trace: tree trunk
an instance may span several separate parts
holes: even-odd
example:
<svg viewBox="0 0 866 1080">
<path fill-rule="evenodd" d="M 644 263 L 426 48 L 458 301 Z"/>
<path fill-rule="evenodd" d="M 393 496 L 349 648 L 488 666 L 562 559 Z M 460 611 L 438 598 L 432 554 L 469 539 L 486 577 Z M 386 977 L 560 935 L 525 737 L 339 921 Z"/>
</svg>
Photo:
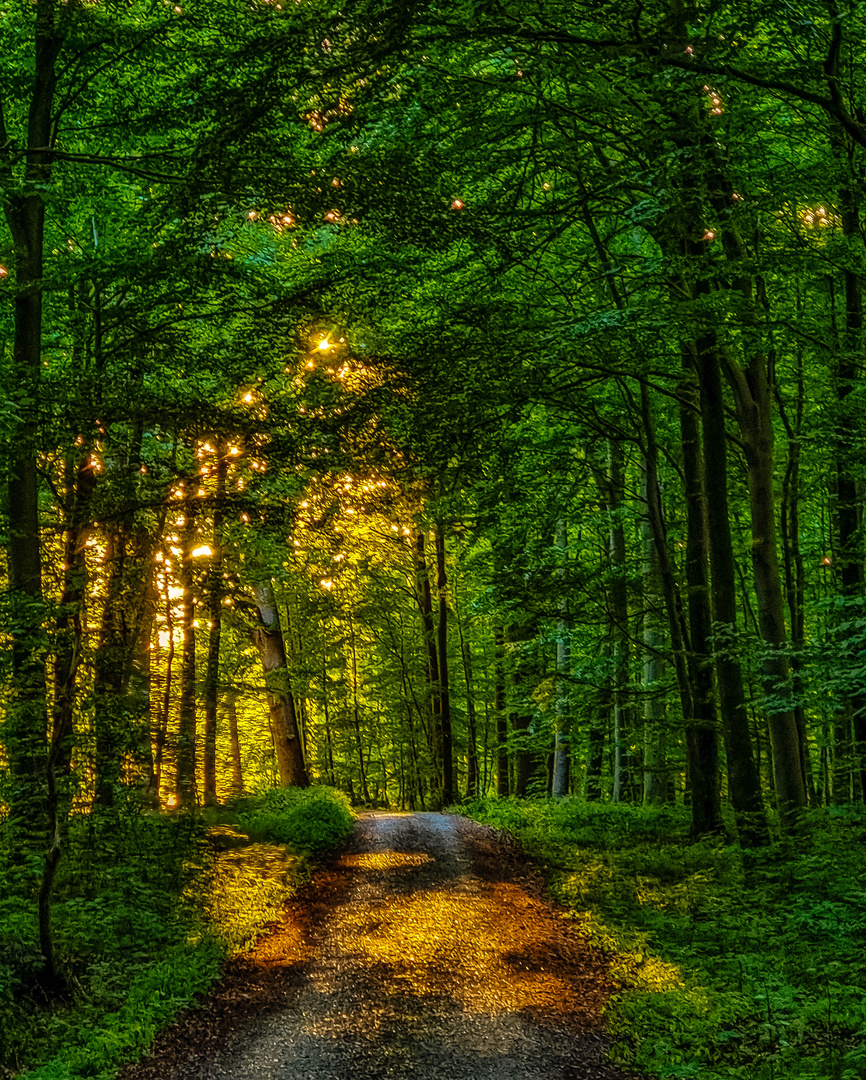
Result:
<svg viewBox="0 0 866 1080">
<path fill-rule="evenodd" d="M 197 542 L 195 524 L 197 506 L 190 495 L 184 502 L 184 522 L 181 536 L 182 558 L 179 576 L 179 583 L 182 590 L 182 605 L 183 641 L 181 661 L 180 695 L 176 785 L 178 804 L 182 807 L 193 807 L 196 801 L 196 759 L 197 755 L 196 706 L 196 669 L 195 592 L 192 554 Z"/>
<path fill-rule="evenodd" d="M 497 795 L 506 796 L 510 793 L 508 747 L 508 722 L 507 717 L 504 660 L 505 635 L 502 627 L 496 627 L 495 633 L 494 698 L 494 708 L 496 719 Z"/>
<path fill-rule="evenodd" d="M 570 753 L 570 720 L 569 711 L 570 690 L 568 679 L 570 672 L 570 642 L 568 620 L 568 601 L 563 587 L 566 576 L 566 565 L 568 546 L 567 524 L 564 518 L 558 518 L 555 530 L 555 542 L 560 563 L 556 571 L 563 593 L 559 601 L 559 618 L 557 622 L 556 661 L 556 719 L 554 757 L 551 784 L 551 794 L 555 799 L 567 796 L 569 789 Z"/>
<path fill-rule="evenodd" d="M 700 391 L 696 379 L 696 356 L 690 348 L 684 346 L 679 416 L 685 487 L 686 522 L 685 572 L 687 591 L 688 626 L 688 664 L 692 703 L 691 721 L 686 730 L 686 746 L 690 788 L 691 835 L 699 836 L 722 831 L 718 722 L 715 688 L 713 682 L 712 633 L 712 615 L 709 573 L 709 553 L 706 504 L 703 486 L 704 459 L 700 430 Z"/>
<path fill-rule="evenodd" d="M 643 671 L 644 717 L 644 777 L 643 792 L 644 802 L 650 805 L 660 805 L 670 801 L 670 787 L 666 757 L 665 703 L 661 693 L 664 639 L 658 628 L 659 619 L 658 610 L 660 606 L 659 561 L 652 528 L 648 520 L 641 521 L 641 535 L 643 552 L 642 565 L 644 586 L 643 641 L 644 650 Z M 644 486 L 646 491 L 648 480 L 645 473 Z"/>
<path fill-rule="evenodd" d="M 232 773 L 231 794 L 236 797 L 243 794 L 243 779 L 237 711 L 237 699 L 240 693 L 233 688 L 228 688 L 225 699 L 229 725 L 230 756 Z"/>
<path fill-rule="evenodd" d="M 416 538 L 414 553 L 416 586 L 416 597 L 421 618 L 423 639 L 427 657 L 428 690 L 430 709 L 430 721 L 428 744 L 437 788 L 442 788 L 441 704 L 440 689 L 441 684 L 436 629 L 433 618 L 432 594 L 425 552 L 426 539 L 424 531 L 419 528 Z"/>
<path fill-rule="evenodd" d="M 791 701 L 782 580 L 777 556 L 774 473 L 774 438 L 771 403 L 771 379 L 768 356 L 755 351 L 746 369 L 733 369 L 732 376 L 740 431 L 745 447 L 752 537 L 751 552 L 759 624 L 763 641 L 762 678 L 772 751 L 776 795 L 783 826 L 789 831 L 796 828 L 800 812 L 806 804 L 799 735 Z"/>
<path fill-rule="evenodd" d="M 467 798 L 473 798 L 479 794 L 479 778 L 477 721 L 472 659 L 470 644 L 465 638 L 457 604 L 455 602 L 455 609 L 466 690 L 468 740 L 467 757 Z"/>
<path fill-rule="evenodd" d="M 602 663 L 604 674 L 595 699 L 595 719 L 589 730 L 586 771 L 585 796 L 588 802 L 600 801 L 602 794 L 602 779 L 606 739 L 611 727 L 611 715 L 613 695 L 613 687 L 610 675 L 610 639 L 608 635 L 602 645 Z"/>
<path fill-rule="evenodd" d="M 283 786 L 307 787 L 309 780 L 304 762 L 295 709 L 289 678 L 284 640 L 272 587 L 269 580 L 254 584 L 253 589 L 257 606 L 260 625 L 254 633 L 254 641 L 259 651 L 264 671 L 269 705 L 270 725 L 274 743 L 280 780 Z"/>
<path fill-rule="evenodd" d="M 621 517 L 624 491 L 624 458 L 622 444 L 611 439 L 608 444 L 608 474 L 606 480 L 605 502 L 609 520 L 609 552 L 610 578 L 609 591 L 612 631 L 613 699 L 613 736 L 614 770 L 612 798 L 615 803 L 631 800 L 633 794 L 632 757 L 629 746 L 635 734 L 633 712 L 629 696 L 630 684 L 630 660 L 628 599 L 625 533 Z"/>
<path fill-rule="evenodd" d="M 156 790 L 159 794 L 162 782 L 165 754 L 170 716 L 175 652 L 173 606 L 169 591 L 170 589 L 168 572 L 164 569 L 164 594 L 167 635 L 167 646 L 165 668 L 165 680 L 161 705 L 157 714 L 154 751 L 154 769 Z"/>
<path fill-rule="evenodd" d="M 746 846 L 767 842 L 768 835 L 759 780 L 750 737 L 742 669 L 737 655 L 736 570 L 728 509 L 727 450 L 723 394 L 718 355 L 714 339 L 705 337 L 698 341 L 696 351 L 701 393 L 701 418 L 704 452 L 703 485 L 707 518 L 708 545 L 712 587 L 712 605 L 716 640 L 714 646 L 719 705 L 725 738 L 729 794 L 736 815 L 741 842 Z"/>
<path fill-rule="evenodd" d="M 69 461 L 75 476 L 70 477 L 64 550 L 63 588 L 57 618 L 57 640 L 55 661 L 52 739 L 58 772 L 62 774 L 68 773 L 71 762 L 73 727 L 73 712 L 77 671 L 80 664 L 83 632 L 83 618 L 87 581 L 85 554 L 95 476 L 91 456 L 86 453 L 78 456 L 77 464 Z"/>
<path fill-rule="evenodd" d="M 214 496 L 212 553 L 208 570 L 207 583 L 209 622 L 208 650 L 203 691 L 204 717 L 203 774 L 203 797 L 205 805 L 214 805 L 217 801 L 216 784 L 216 753 L 217 715 L 219 695 L 219 668 L 221 641 L 223 588 L 222 575 L 222 543 L 223 509 L 228 462 L 223 444 L 217 438 L 215 442 L 216 458 L 216 471 Z"/>
<path fill-rule="evenodd" d="M 364 802 L 368 807 L 372 801 L 370 796 L 368 784 L 367 769 L 365 762 L 360 722 L 359 705 L 357 656 L 354 623 L 350 615 L 350 639 L 352 663 L 352 708 L 353 726 L 356 738 L 356 746 L 358 755 L 361 790 Z"/>
<path fill-rule="evenodd" d="M 797 349 L 797 390 L 795 423 L 790 422 L 781 395 L 777 394 L 779 409 L 788 437 L 786 472 L 783 479 L 780 515 L 785 590 L 790 622 L 792 693 L 794 697 L 794 714 L 797 726 L 804 774 L 803 778 L 810 806 L 817 807 L 818 799 L 808 745 L 806 716 L 803 702 L 804 688 L 802 672 L 802 657 L 805 646 L 805 570 L 800 541 L 800 500 L 801 494 L 800 471 L 802 440 L 802 426 L 805 402 L 805 382 L 802 350 Z"/>
<path fill-rule="evenodd" d="M 435 528 L 438 608 L 437 638 L 440 714 L 440 743 L 442 755 L 443 805 L 447 806 L 454 802 L 453 742 L 452 730 L 447 639 L 448 615 L 447 592 L 447 576 L 444 525 L 438 521 Z"/>
</svg>

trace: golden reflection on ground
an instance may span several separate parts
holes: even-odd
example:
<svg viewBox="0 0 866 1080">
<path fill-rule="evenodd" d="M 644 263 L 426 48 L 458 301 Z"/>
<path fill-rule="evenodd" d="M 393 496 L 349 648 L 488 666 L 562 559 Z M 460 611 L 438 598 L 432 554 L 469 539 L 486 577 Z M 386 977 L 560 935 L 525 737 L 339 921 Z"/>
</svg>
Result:
<svg viewBox="0 0 866 1080">
<path fill-rule="evenodd" d="M 477 892 L 430 890 L 395 896 L 382 903 L 363 903 L 345 908 L 338 933 L 344 948 L 357 956 L 363 971 L 380 983 L 384 995 L 448 996 L 467 1012 L 493 1015 L 523 1010 L 543 1019 L 568 1014 L 573 1020 L 597 1010 L 596 987 L 591 979 L 579 998 L 569 972 L 562 967 L 571 959 L 563 954 L 563 928 L 547 908 L 516 885 L 500 883 L 494 888 L 484 888 Z M 329 1028 L 340 1021 L 331 1016 Z M 551 963 L 563 974 L 552 972 Z"/>
<path fill-rule="evenodd" d="M 352 868 L 375 870 L 384 870 L 401 869 L 425 865 L 434 861 L 429 855 L 422 853 L 406 853 L 389 851 L 381 852 L 346 855 L 340 859 L 340 865 Z"/>
</svg>

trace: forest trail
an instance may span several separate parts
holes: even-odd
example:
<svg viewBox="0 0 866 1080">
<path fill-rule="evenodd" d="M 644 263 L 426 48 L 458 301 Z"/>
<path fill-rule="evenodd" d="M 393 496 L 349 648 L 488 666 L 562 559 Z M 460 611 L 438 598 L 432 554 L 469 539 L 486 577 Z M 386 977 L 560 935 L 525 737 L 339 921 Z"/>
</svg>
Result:
<svg viewBox="0 0 866 1080">
<path fill-rule="evenodd" d="M 335 864 L 317 875 L 251 956 L 229 966 L 226 979 L 198 1010 L 191 1010 L 158 1039 L 152 1057 L 121 1072 L 122 1080 L 372 1080 L 387 1077 L 409 1080 L 624 1080 L 624 1075 L 606 1062 L 598 1012 L 611 993 L 606 956 L 590 947 L 541 895 L 538 884 L 510 840 L 493 830 L 451 815 L 371 813 L 360 816 L 347 849 Z"/>
</svg>

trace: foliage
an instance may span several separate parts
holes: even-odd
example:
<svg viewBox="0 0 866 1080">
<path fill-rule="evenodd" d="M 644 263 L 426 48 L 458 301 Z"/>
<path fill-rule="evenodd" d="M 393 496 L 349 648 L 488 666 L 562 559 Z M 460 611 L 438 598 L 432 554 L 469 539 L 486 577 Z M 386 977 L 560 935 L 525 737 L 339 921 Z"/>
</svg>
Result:
<svg viewBox="0 0 866 1080">
<path fill-rule="evenodd" d="M 471 801 L 459 809 L 470 817 L 512 832 L 544 867 L 552 895 L 563 904 L 582 930 L 612 953 L 612 974 L 620 989 L 606 1010 L 616 1059 L 654 1076 L 669 1078 L 818 1080 L 854 1080 L 862 1075 L 862 1048 L 866 1027 L 866 960 L 861 949 L 866 920 L 864 831 L 866 818 L 863 808 L 833 808 L 809 813 L 803 842 L 748 852 L 719 838 L 689 843 L 687 815 L 665 808 L 589 805 L 572 799 L 534 802 L 489 799 Z"/>
<path fill-rule="evenodd" d="M 344 842 L 352 828 L 353 816 L 346 795 L 332 788 L 318 786 L 310 788 L 272 788 L 256 799 L 243 800 L 240 804 L 239 822 L 251 837 L 288 845 L 294 851 L 309 857 L 320 857 L 331 852 Z"/>
<path fill-rule="evenodd" d="M 110 1077 L 120 1062 L 134 1059 L 148 1048 L 156 1032 L 213 983 L 225 958 L 246 950 L 310 873 L 310 860 L 325 854 L 344 840 L 353 822 L 344 795 L 321 787 L 304 793 L 267 792 L 250 801 L 246 816 L 256 819 L 256 807 L 263 812 L 253 840 L 228 822 L 244 816 L 220 811 L 221 825 L 208 827 L 206 817 L 184 813 L 168 816 L 144 813 L 130 800 L 111 811 L 75 817 L 54 910 L 58 950 L 70 993 L 46 1009 L 39 987 L 41 961 L 32 893 L 34 880 L 25 869 L 5 861 L 0 874 L 0 1074 L 30 1066 L 34 1080 L 68 1080 L 80 1077 Z M 260 833 L 275 842 L 257 843 Z"/>
</svg>

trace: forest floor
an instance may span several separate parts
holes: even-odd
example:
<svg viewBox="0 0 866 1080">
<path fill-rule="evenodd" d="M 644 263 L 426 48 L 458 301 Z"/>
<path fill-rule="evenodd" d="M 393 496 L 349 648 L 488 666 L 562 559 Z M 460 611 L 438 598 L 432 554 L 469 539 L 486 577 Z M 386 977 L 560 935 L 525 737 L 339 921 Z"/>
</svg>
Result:
<svg viewBox="0 0 866 1080">
<path fill-rule="evenodd" d="M 541 880 L 514 841 L 495 830 L 455 816 L 431 813 L 371 813 L 361 815 L 343 854 L 297 894 L 252 952 L 227 964 L 222 981 L 197 1008 L 187 1010 L 157 1038 L 150 1057 L 120 1071 L 119 1080 L 376 1080 L 386 1077 L 437 1080 L 627 1080 L 606 1058 L 600 1011 L 615 989 L 609 978 L 610 957 L 588 943 L 543 896 Z"/>
</svg>

